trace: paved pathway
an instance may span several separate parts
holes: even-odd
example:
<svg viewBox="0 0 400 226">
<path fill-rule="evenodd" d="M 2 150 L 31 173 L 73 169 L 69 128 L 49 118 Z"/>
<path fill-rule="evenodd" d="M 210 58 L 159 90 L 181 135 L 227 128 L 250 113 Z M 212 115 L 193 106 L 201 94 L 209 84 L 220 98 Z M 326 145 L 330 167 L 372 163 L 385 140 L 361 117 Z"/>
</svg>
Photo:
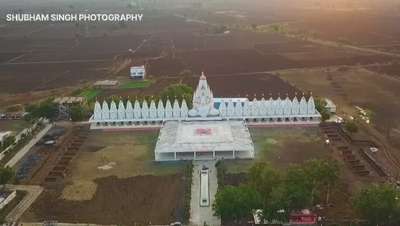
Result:
<svg viewBox="0 0 400 226">
<path fill-rule="evenodd" d="M 216 161 L 193 161 L 194 168 L 192 181 L 191 197 L 190 220 L 190 225 L 201 226 L 205 223 L 209 226 L 217 226 L 221 225 L 221 220 L 217 217 L 213 216 L 212 203 L 213 205 L 215 195 L 217 191 L 218 184 L 217 183 L 217 178 L 215 165 Z M 207 166 L 210 170 L 209 175 L 209 181 L 210 203 L 210 207 L 200 207 L 200 170 L 202 169 L 203 165 Z"/>
<path fill-rule="evenodd" d="M 22 190 L 27 192 L 26 196 L 17 205 L 6 217 L 6 221 L 9 222 L 16 222 L 38 197 L 44 189 L 40 186 L 32 185 L 6 185 L 6 188 L 12 190 Z"/>
<path fill-rule="evenodd" d="M 44 129 L 43 129 L 37 134 L 21 149 L 7 162 L 5 166 L 11 167 L 15 166 L 18 161 L 22 159 L 25 155 L 41 138 L 52 128 L 53 124 L 47 124 Z"/>
</svg>

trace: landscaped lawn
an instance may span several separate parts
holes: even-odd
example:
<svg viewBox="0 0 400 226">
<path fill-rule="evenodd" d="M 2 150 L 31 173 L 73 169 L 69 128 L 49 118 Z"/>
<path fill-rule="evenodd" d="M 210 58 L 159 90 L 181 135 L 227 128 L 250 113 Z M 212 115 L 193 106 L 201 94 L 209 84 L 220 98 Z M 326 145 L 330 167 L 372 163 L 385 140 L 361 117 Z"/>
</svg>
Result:
<svg viewBox="0 0 400 226">
<path fill-rule="evenodd" d="M 87 89 L 83 91 L 78 95 L 81 96 L 85 98 L 86 98 L 87 101 L 91 101 L 92 100 L 101 93 L 101 90 L 96 89 L 92 88 L 88 88 L 90 89 Z"/>
</svg>

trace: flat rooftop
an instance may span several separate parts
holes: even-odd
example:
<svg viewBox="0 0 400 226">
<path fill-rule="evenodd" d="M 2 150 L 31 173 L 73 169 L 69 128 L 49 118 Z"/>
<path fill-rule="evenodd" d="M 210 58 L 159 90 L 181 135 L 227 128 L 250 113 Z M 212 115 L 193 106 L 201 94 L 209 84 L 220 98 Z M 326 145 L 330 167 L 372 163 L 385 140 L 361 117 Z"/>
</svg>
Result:
<svg viewBox="0 0 400 226">
<path fill-rule="evenodd" d="M 196 159 L 195 155 L 201 156 L 208 152 L 210 158 L 214 158 L 226 151 L 224 158 L 230 158 L 231 155 L 234 158 L 240 158 L 240 156 L 246 156 L 246 158 L 250 158 L 254 157 L 254 146 L 249 132 L 247 127 L 243 121 L 197 121 L 187 122 L 169 121 L 161 128 L 155 151 L 156 160 L 160 160 L 162 156 L 165 156 L 176 160 L 176 155 L 181 156 L 185 153 L 189 153 L 184 158 L 192 158 Z M 233 152 L 237 152 L 237 156 Z M 248 154 L 243 154 L 245 152 Z"/>
</svg>

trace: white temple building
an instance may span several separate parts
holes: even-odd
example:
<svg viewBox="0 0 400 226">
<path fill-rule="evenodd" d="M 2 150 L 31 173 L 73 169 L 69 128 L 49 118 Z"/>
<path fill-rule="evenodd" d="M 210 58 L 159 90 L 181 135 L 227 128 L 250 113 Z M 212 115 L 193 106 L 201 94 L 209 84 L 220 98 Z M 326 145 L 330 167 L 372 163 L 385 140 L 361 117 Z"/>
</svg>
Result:
<svg viewBox="0 0 400 226">
<path fill-rule="evenodd" d="M 168 100 L 164 103 L 160 99 L 157 103 L 153 100 L 149 103 L 145 100 L 141 103 L 137 100 L 133 102 L 129 101 L 125 102 L 121 101 L 117 103 L 113 101 L 109 103 L 105 101 L 101 103 L 96 101 L 93 114 L 89 121 L 92 129 L 143 127 L 160 127 L 167 121 L 178 121 L 243 120 L 249 125 L 258 124 L 319 124 L 321 116 L 315 107 L 313 96 L 311 96 L 307 99 L 303 96 L 299 99 L 295 96 L 292 100 L 287 96 L 286 98 L 268 99 L 263 98 L 250 100 L 246 98 L 214 98 L 211 90 L 203 73 L 193 96 L 193 108 L 189 109 L 185 99 L 181 103 L 176 99 L 172 101 Z M 218 106 L 216 106 L 216 100 L 218 100 Z"/>
<path fill-rule="evenodd" d="M 215 98 L 207 82 L 206 76 L 202 74 L 193 96 L 192 108 L 190 110 L 185 100 L 180 102 L 176 99 L 172 101 L 168 100 L 164 103 L 161 99 L 157 103 L 153 100 L 149 103 L 145 100 L 141 103 L 137 100 L 132 103 L 131 101 L 108 102 L 104 101 L 100 103 L 96 101 L 93 114 L 89 121 L 92 129 L 152 128 L 150 127 L 161 128 L 155 150 L 155 161 L 193 160 L 229 159 L 244 158 L 254 158 L 254 147 L 247 125 L 253 125 L 286 124 L 290 125 L 319 124 L 321 116 L 315 107 L 314 101 L 312 96 L 307 99 L 303 96 L 299 101 L 298 97 L 281 99 L 263 98 L 250 100 L 246 98 Z"/>
</svg>

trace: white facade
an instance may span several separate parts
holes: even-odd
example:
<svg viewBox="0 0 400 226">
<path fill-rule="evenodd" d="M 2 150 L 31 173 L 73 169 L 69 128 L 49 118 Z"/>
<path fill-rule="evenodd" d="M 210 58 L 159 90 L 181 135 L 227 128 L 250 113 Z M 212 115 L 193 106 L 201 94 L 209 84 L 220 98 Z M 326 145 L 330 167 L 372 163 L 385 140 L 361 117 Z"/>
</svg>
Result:
<svg viewBox="0 0 400 226">
<path fill-rule="evenodd" d="M 240 158 L 243 159 L 250 159 L 254 158 L 254 146 L 248 129 L 244 121 L 231 120 L 233 121 L 198 121 L 190 122 L 168 121 L 161 128 L 155 149 L 155 161 L 194 160 L 232 159 Z"/>
<path fill-rule="evenodd" d="M 130 77 L 136 79 L 144 79 L 146 75 L 146 73 L 145 66 L 143 65 L 141 66 L 135 66 L 130 68 Z"/>
<path fill-rule="evenodd" d="M 184 99 L 181 103 L 176 99 L 172 101 L 168 100 L 164 104 L 161 100 L 156 103 L 153 99 L 150 103 L 137 101 L 132 102 L 130 101 L 124 102 L 120 101 L 117 103 L 113 101 L 109 103 L 105 101 L 95 103 L 93 116 L 89 119 L 93 128 L 103 128 L 113 126 L 127 126 L 131 127 L 140 126 L 156 126 L 160 127 L 165 121 L 230 120 L 244 120 L 249 123 L 262 124 L 274 123 L 291 124 L 312 124 L 319 123 L 321 117 L 315 106 L 314 100 L 312 96 L 307 99 L 303 96 L 299 99 L 295 96 L 292 100 L 288 97 L 283 99 L 279 98 L 275 99 L 241 99 L 241 101 L 233 101 L 233 99 L 218 98 L 218 110 L 214 105 L 214 98 L 212 92 L 207 83 L 204 73 L 200 78 L 199 83 L 193 97 L 193 108 L 188 110 L 188 105 Z"/>
</svg>

